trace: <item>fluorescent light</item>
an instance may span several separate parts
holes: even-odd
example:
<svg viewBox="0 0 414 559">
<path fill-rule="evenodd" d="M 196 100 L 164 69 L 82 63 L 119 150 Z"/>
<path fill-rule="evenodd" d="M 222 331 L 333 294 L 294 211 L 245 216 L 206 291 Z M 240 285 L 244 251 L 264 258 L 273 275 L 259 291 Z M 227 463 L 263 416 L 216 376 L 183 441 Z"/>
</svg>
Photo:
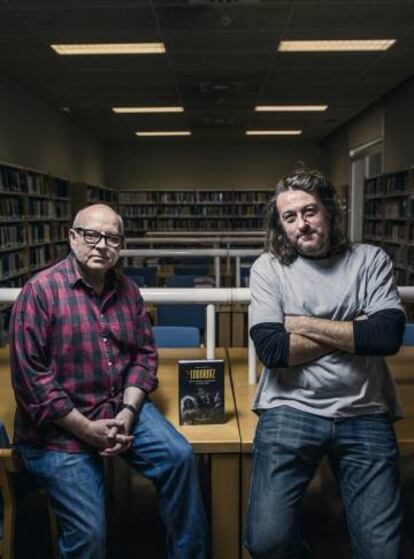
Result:
<svg viewBox="0 0 414 559">
<path fill-rule="evenodd" d="M 328 107 L 328 105 L 259 105 L 255 107 L 255 111 L 262 112 L 298 112 L 325 111 Z"/>
<path fill-rule="evenodd" d="M 246 130 L 246 135 L 255 135 L 259 136 L 276 135 L 298 135 L 302 134 L 302 130 L 248 130 L 247 132 Z"/>
<path fill-rule="evenodd" d="M 138 136 L 148 137 L 163 136 L 190 136 L 192 132 L 188 131 L 169 131 L 147 132 L 137 131 L 136 134 Z"/>
<path fill-rule="evenodd" d="M 332 51 L 371 51 L 386 50 L 393 45 L 397 41 L 394 39 L 383 39 L 379 40 L 326 40 L 294 41 L 281 41 L 277 50 L 284 52 L 309 52 Z"/>
<path fill-rule="evenodd" d="M 113 107 L 112 110 L 115 113 L 121 114 L 138 113 L 180 113 L 184 112 L 184 107 L 172 106 L 168 107 L 166 106 L 164 107 Z"/>
<path fill-rule="evenodd" d="M 104 43 L 102 44 L 58 44 L 50 45 L 53 50 L 61 55 L 97 55 L 120 54 L 147 54 L 166 53 L 164 43 Z"/>
</svg>

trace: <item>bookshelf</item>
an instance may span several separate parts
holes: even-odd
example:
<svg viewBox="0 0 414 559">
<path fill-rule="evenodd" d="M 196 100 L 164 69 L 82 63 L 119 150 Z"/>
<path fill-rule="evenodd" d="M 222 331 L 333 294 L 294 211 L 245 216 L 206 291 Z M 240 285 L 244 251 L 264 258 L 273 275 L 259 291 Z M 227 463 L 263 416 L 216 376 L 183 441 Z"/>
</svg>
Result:
<svg viewBox="0 0 414 559">
<path fill-rule="evenodd" d="M 364 199 L 364 212 L 363 241 L 383 247 L 393 260 L 398 285 L 413 285 L 414 281 L 414 170 L 405 170 L 399 172 L 377 176 L 365 180 Z"/>
<path fill-rule="evenodd" d="M 99 203 L 107 204 L 117 211 L 118 211 L 118 194 L 116 190 L 107 187 L 90 185 L 83 182 L 73 182 L 70 186 L 72 213 L 72 219 L 79 210 L 89 205 Z"/>
<path fill-rule="evenodd" d="M 68 181 L 35 171 L 0 163 L 0 287 L 21 287 L 28 278 L 38 271 L 52 264 L 66 255 L 68 250 L 67 240 L 71 213 Z M 0 304 L 0 336 L 7 322 L 8 306 Z"/>
<path fill-rule="evenodd" d="M 119 190 L 119 212 L 123 218 L 127 237 L 142 236 L 147 230 L 166 232 L 203 231 L 233 231 L 238 230 L 245 231 L 262 229 L 264 206 L 272 194 L 273 190 L 175 190 L 163 191 Z"/>
</svg>

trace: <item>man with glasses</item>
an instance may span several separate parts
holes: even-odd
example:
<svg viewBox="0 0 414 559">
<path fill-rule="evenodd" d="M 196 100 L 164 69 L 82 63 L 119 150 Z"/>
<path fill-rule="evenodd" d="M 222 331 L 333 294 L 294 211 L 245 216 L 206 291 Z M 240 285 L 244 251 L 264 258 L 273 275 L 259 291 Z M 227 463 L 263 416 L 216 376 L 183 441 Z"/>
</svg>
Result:
<svg viewBox="0 0 414 559">
<path fill-rule="evenodd" d="M 60 527 L 60 553 L 63 558 L 100 559 L 105 557 L 105 520 L 102 457 L 121 456 L 137 470 L 152 481 L 157 489 L 161 511 L 167 530 L 168 558 L 173 559 L 205 559 L 208 555 L 207 525 L 199 489 L 195 464 L 190 445 L 159 412 L 147 396 L 157 386 L 157 355 L 151 328 L 141 295 L 132 280 L 115 270 L 124 238 L 122 218 L 107 206 L 98 204 L 83 209 L 77 214 L 69 234 L 71 252 L 67 258 L 29 280 L 23 288 L 14 306 L 11 321 L 11 370 L 17 405 L 15 424 L 15 440 L 26 466 L 42 484 L 49 496 Z"/>
</svg>

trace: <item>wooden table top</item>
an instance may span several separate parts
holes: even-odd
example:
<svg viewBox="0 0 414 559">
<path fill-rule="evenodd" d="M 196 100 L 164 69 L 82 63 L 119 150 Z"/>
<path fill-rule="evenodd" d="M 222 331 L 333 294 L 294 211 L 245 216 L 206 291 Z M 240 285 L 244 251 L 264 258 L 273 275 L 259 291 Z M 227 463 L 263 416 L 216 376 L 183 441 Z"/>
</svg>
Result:
<svg viewBox="0 0 414 559">
<path fill-rule="evenodd" d="M 16 404 L 15 403 L 14 393 L 11 384 L 11 380 L 9 358 L 9 352 L 8 348 L 4 347 L 0 349 L 0 421 L 4 423 L 10 440 L 12 440 L 13 432 L 14 413 Z"/>
<path fill-rule="evenodd" d="M 160 365 L 158 373 L 160 380 L 160 388 L 152 394 L 152 398 L 161 411 L 171 422 L 191 443 L 195 452 L 202 453 L 228 453 L 240 451 L 240 438 L 237 419 L 229 374 L 228 364 L 226 361 L 225 374 L 225 406 L 227 418 L 227 422 L 223 424 L 212 425 L 180 426 L 178 418 L 178 359 L 205 359 L 205 349 L 160 349 Z M 15 407 L 14 394 L 11 385 L 8 348 L 0 348 L 0 421 L 4 422 L 9 438 L 13 437 L 13 423 Z M 217 349 L 216 358 L 226 360 L 225 350 Z"/>
<path fill-rule="evenodd" d="M 209 425 L 194 425 L 180 426 L 178 416 L 178 367 L 177 360 L 182 359 L 205 359 L 205 349 L 193 348 L 195 349 L 160 349 L 160 365 L 158 373 L 160 381 L 160 388 L 154 393 L 152 398 L 158 407 L 169 420 L 191 443 L 195 452 L 202 453 L 228 453 L 240 451 L 240 437 L 236 413 L 225 350 L 220 348 L 216 352 L 216 359 L 225 359 L 225 405 L 227 420 L 225 424 Z"/>
<path fill-rule="evenodd" d="M 229 348 L 228 352 L 230 363 L 230 367 L 239 421 L 241 438 L 242 452 L 251 452 L 258 417 L 250 408 L 256 387 L 248 384 L 247 361 L 247 348 Z M 398 439 L 402 448 L 414 445 L 414 347 L 402 347 L 398 354 L 387 358 L 391 372 L 397 383 L 405 415 L 403 420 L 396 422 L 395 427 Z"/>
</svg>

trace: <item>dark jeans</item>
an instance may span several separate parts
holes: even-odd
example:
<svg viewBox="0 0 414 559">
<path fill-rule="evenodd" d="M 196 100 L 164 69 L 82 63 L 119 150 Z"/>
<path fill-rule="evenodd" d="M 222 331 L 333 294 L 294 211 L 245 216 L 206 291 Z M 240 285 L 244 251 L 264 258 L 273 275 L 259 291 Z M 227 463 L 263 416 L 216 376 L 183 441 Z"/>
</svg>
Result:
<svg viewBox="0 0 414 559">
<path fill-rule="evenodd" d="M 402 557 L 401 540 L 402 509 L 400 480 L 398 464 L 398 448 L 393 427 L 387 415 L 369 415 L 350 418 L 330 419 L 307 413 L 285 406 L 262 411 L 254 441 L 253 469 L 247 522 L 246 545 L 255 559 L 296 559 L 309 557 L 309 553 L 299 536 L 299 508 L 307 488 L 323 455 L 327 455 L 340 486 L 355 559 L 398 559 Z"/>
<path fill-rule="evenodd" d="M 134 468 L 152 481 L 157 489 L 161 512 L 167 531 L 168 559 L 208 559 L 209 534 L 199 487 L 195 463 L 190 444 L 179 434 L 150 401 L 145 400 L 133 430 L 134 438 L 131 449 L 124 457 Z M 103 559 L 105 555 L 105 539 L 106 535 L 102 457 L 94 453 L 69 453 L 52 451 L 23 443 L 19 448 L 26 466 L 46 489 L 60 525 L 60 536 L 59 545 L 61 557 L 65 559 Z M 135 535 L 139 538 L 139 525 Z"/>
</svg>

